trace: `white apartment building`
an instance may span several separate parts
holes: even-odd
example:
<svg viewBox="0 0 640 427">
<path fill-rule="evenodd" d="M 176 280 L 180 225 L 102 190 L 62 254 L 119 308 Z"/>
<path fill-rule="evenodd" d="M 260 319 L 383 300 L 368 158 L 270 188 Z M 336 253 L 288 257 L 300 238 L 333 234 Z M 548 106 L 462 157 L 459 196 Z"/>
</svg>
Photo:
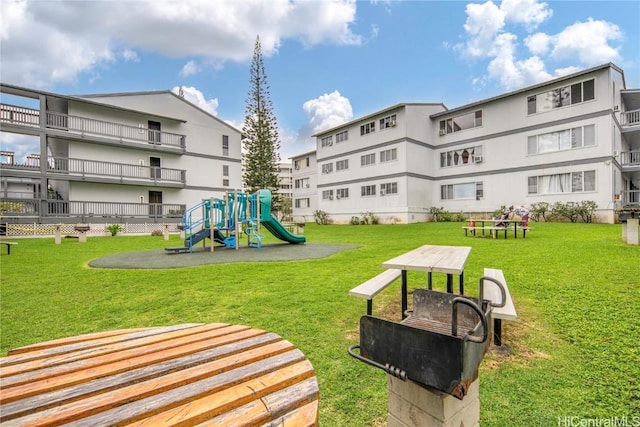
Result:
<svg viewBox="0 0 640 427">
<path fill-rule="evenodd" d="M 199 202 L 204 198 L 219 197 L 227 190 L 241 187 L 241 132 L 170 91 L 109 94 L 85 96 L 68 96 L 0 83 L 0 140 L 2 144 L 0 184 L 0 201 L 3 207 L 3 222 L 75 223 L 110 222 L 122 221 L 133 222 L 178 222 L 184 209 Z M 17 158 L 8 141 L 18 137 L 39 148 L 24 159 Z"/>
<path fill-rule="evenodd" d="M 626 88 L 623 71 L 612 63 L 601 66 L 449 110 L 442 104 L 399 104 L 316 134 L 317 178 L 317 209 L 327 212 L 334 223 L 348 223 L 351 217 L 371 211 L 383 223 L 409 223 L 429 220 L 430 207 L 441 207 L 450 212 L 491 213 L 502 206 L 538 203 L 593 201 L 597 203 L 597 220 L 603 222 L 614 222 L 616 209 L 640 206 L 640 90 Z M 302 196 L 295 185 L 303 171 L 294 169 L 294 216 L 303 211 L 295 202 Z"/>
<path fill-rule="evenodd" d="M 291 157 L 293 168 L 292 177 L 293 181 L 292 198 L 292 202 L 293 220 L 297 222 L 310 222 L 314 220 L 314 212 L 318 209 L 317 190 L 318 186 L 317 177 L 317 168 L 316 151 L 314 150 Z"/>
<path fill-rule="evenodd" d="M 278 191 L 282 196 L 284 198 L 291 200 L 292 196 L 292 164 L 289 162 L 279 162 L 278 165 L 279 190 Z"/>
</svg>

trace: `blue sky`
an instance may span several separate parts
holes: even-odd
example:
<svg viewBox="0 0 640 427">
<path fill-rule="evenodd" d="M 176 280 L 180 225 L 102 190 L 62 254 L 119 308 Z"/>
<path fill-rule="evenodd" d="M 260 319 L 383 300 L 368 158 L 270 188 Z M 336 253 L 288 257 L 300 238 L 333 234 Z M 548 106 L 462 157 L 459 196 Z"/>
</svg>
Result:
<svg viewBox="0 0 640 427">
<path fill-rule="evenodd" d="M 316 148 L 311 134 L 401 102 L 441 102 L 451 108 L 610 61 L 624 69 L 628 88 L 640 88 L 640 1 L 570 1 L 502 0 L 478 2 L 466 1 L 338 1 L 254 0 L 114 1 L 0 0 L 0 81 L 69 95 L 156 90 L 176 90 L 182 86 L 189 100 L 240 129 L 249 87 L 249 69 L 256 35 L 260 36 L 273 107 L 278 121 L 282 159 Z M 2 149 L 14 149 L 17 155 L 38 151 L 11 134 L 0 133 Z"/>
</svg>

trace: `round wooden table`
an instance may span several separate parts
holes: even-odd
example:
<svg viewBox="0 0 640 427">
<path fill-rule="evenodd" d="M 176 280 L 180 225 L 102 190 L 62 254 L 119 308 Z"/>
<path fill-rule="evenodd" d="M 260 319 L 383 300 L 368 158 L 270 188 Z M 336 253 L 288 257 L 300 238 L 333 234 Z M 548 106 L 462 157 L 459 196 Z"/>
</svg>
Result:
<svg viewBox="0 0 640 427">
<path fill-rule="evenodd" d="M 319 391 L 314 369 L 302 352 L 276 334 L 243 326 L 216 323 L 212 324 L 193 324 L 103 332 L 51 341 L 11 350 L 8 356 L 0 359 L 0 424 L 10 426 L 108 425 L 183 426 L 201 425 L 222 426 L 266 425 L 273 426 L 317 426 Z"/>
</svg>

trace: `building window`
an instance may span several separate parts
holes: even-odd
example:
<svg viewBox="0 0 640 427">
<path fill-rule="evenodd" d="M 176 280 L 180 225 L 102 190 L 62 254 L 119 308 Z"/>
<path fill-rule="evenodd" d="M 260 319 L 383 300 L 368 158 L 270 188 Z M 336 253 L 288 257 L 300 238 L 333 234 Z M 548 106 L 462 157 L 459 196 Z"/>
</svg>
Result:
<svg viewBox="0 0 640 427">
<path fill-rule="evenodd" d="M 321 147 L 325 147 L 332 146 L 333 144 L 333 138 L 332 136 L 329 136 L 321 138 Z"/>
<path fill-rule="evenodd" d="M 325 200 L 332 200 L 333 198 L 333 190 L 323 190 L 322 193 L 322 199 Z"/>
<path fill-rule="evenodd" d="M 393 149 L 385 150 L 380 152 L 380 163 L 396 160 L 397 158 L 397 150 L 398 149 L 394 148 Z"/>
<path fill-rule="evenodd" d="M 477 200 L 483 197 L 483 182 L 471 182 L 469 183 L 442 185 L 441 188 L 441 200 Z"/>
<path fill-rule="evenodd" d="M 229 166 L 227 165 L 223 165 L 223 175 L 224 177 L 228 177 L 229 175 Z"/>
<path fill-rule="evenodd" d="M 309 208 L 310 206 L 310 199 L 308 198 L 298 198 L 300 199 L 295 199 L 294 204 L 295 208 L 303 209 L 305 208 Z"/>
<path fill-rule="evenodd" d="M 348 139 L 348 130 L 347 130 L 340 132 L 336 133 L 336 143 L 337 143 L 349 140 Z"/>
<path fill-rule="evenodd" d="M 397 182 L 394 182 L 390 183 L 386 183 L 380 184 L 380 195 L 383 196 L 389 194 L 397 194 L 398 191 L 397 186 Z"/>
<path fill-rule="evenodd" d="M 337 199 L 349 198 L 349 189 L 347 188 L 336 189 L 336 195 Z"/>
<path fill-rule="evenodd" d="M 528 115 L 545 112 L 554 109 L 576 104 L 595 99 L 595 79 L 585 81 L 561 87 L 541 93 L 527 97 L 527 111 Z"/>
<path fill-rule="evenodd" d="M 549 194 L 569 193 L 595 191 L 595 169 L 588 171 L 583 171 L 559 174 L 538 176 L 532 176 L 528 178 L 528 194 L 536 194 L 540 195 Z"/>
<path fill-rule="evenodd" d="M 310 163 L 309 157 L 304 158 L 306 159 L 299 160 L 295 160 L 294 163 L 294 169 L 297 170 L 303 169 L 309 167 Z"/>
<path fill-rule="evenodd" d="M 375 153 L 371 153 L 373 154 L 369 154 L 361 156 L 361 166 L 375 165 Z"/>
<path fill-rule="evenodd" d="M 396 114 L 395 114 L 388 116 L 379 120 L 380 131 L 381 130 L 383 130 L 387 128 L 396 126 Z"/>
<path fill-rule="evenodd" d="M 447 167 L 456 166 L 479 163 L 483 161 L 482 152 L 482 146 L 472 146 L 440 153 L 440 167 Z"/>
<path fill-rule="evenodd" d="M 374 185 L 368 185 L 366 186 L 362 186 L 361 189 L 361 195 L 362 197 L 367 196 L 375 196 L 376 194 L 376 186 Z"/>
<path fill-rule="evenodd" d="M 528 137 L 528 154 L 538 154 L 566 150 L 595 145 L 595 125 L 589 125 L 587 126 L 574 128 L 532 136 Z"/>
<path fill-rule="evenodd" d="M 309 178 L 302 178 L 300 179 L 296 179 L 294 183 L 295 188 L 298 189 L 310 188 Z"/>
<path fill-rule="evenodd" d="M 360 126 L 360 131 L 361 135 L 364 135 L 375 132 L 375 121 L 373 121 L 366 124 Z"/>
<path fill-rule="evenodd" d="M 327 174 L 332 172 L 333 170 L 333 163 L 325 163 L 327 164 L 323 164 L 321 168 L 323 174 Z"/>
<path fill-rule="evenodd" d="M 349 166 L 349 160 L 347 159 L 343 159 L 345 160 L 336 161 L 336 171 L 348 170 Z"/>
<path fill-rule="evenodd" d="M 223 135 L 222 138 L 222 151 L 224 156 L 228 156 L 229 154 L 229 138 L 227 135 Z"/>
<path fill-rule="evenodd" d="M 482 110 L 479 110 L 468 113 L 444 120 L 439 121 L 440 136 L 464 130 L 482 126 Z"/>
<path fill-rule="evenodd" d="M 225 187 L 229 187 L 229 179 L 225 179 L 227 178 L 223 179 L 223 186 Z"/>
</svg>

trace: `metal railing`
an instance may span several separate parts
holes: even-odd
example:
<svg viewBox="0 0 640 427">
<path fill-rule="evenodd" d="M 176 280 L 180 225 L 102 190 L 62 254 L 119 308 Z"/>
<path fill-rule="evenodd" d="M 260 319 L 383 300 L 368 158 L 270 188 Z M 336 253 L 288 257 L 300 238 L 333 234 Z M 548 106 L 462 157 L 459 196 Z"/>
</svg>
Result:
<svg viewBox="0 0 640 427">
<path fill-rule="evenodd" d="M 621 201 L 623 206 L 640 206 L 640 190 L 624 190 L 626 191 L 622 191 L 622 199 Z"/>
<path fill-rule="evenodd" d="M 640 110 L 633 110 L 631 111 L 622 112 L 621 114 L 621 124 L 627 126 L 640 125 Z"/>
<path fill-rule="evenodd" d="M 152 219 L 173 218 L 181 218 L 186 206 L 182 204 L 102 202 L 90 201 L 69 201 L 53 199 L 45 200 L 40 200 L 16 197 L 19 194 L 12 194 L 13 197 L 0 199 L 0 208 L 3 212 L 3 217 L 7 218 L 12 217 L 69 218 L 76 218 L 81 222 L 87 221 L 91 218 L 113 218 L 117 219 L 134 218 L 148 218 Z M 23 194 L 33 197 L 33 193 Z"/>
<path fill-rule="evenodd" d="M 620 155 L 620 164 L 623 166 L 640 166 L 640 151 L 630 151 L 628 152 L 621 152 Z"/>
<path fill-rule="evenodd" d="M 115 139 L 119 142 L 123 141 L 142 142 L 155 145 L 179 148 L 184 151 L 186 147 L 186 136 L 184 135 L 150 129 L 143 126 L 134 126 L 94 119 L 54 112 L 46 112 L 46 127 L 65 131 L 83 136 L 90 135 Z M 40 111 L 6 104 L 0 104 L 0 122 L 17 124 L 34 127 L 40 127 Z"/>
</svg>

